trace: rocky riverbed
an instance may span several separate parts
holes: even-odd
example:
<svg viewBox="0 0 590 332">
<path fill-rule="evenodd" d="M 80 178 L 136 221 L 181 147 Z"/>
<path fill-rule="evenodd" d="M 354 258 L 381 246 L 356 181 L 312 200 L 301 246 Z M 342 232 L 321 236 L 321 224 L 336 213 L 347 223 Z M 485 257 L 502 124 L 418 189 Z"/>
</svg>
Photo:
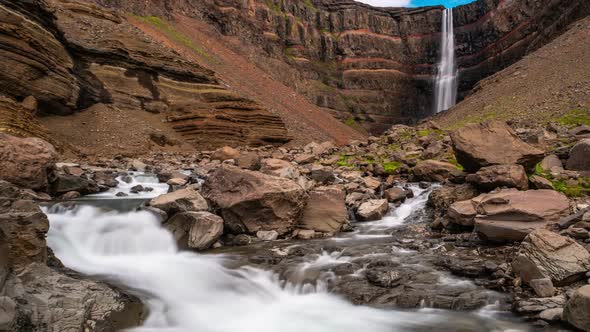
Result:
<svg viewBox="0 0 590 332">
<path fill-rule="evenodd" d="M 469 126 L 447 133 L 431 122 L 416 127 L 394 126 L 384 135 L 338 147 L 329 142 L 290 149 L 271 147 L 234 149 L 230 147 L 187 154 L 156 154 L 139 159 L 117 156 L 112 159 L 79 159 L 59 161 L 53 146 L 39 139 L 24 139 L 3 135 L 0 146 L 2 214 L 0 226 L 5 259 L 0 266 L 1 309 L 0 329 L 11 331 L 44 330 L 44 326 L 73 326 L 101 332 L 142 323 L 146 331 L 155 328 L 188 330 L 209 326 L 204 317 L 190 316 L 209 304 L 213 318 L 235 299 L 235 317 L 225 318 L 226 330 L 236 326 L 253 327 L 252 318 L 268 320 L 269 331 L 283 320 L 301 317 L 292 327 L 303 326 L 319 331 L 360 328 L 350 317 L 364 320 L 370 330 L 448 330 L 483 331 L 575 328 L 588 331 L 588 283 L 590 266 L 589 159 L 588 128 L 555 124 L 529 128 L 498 122 Z M 141 310 L 140 301 L 150 310 Z"/>
</svg>

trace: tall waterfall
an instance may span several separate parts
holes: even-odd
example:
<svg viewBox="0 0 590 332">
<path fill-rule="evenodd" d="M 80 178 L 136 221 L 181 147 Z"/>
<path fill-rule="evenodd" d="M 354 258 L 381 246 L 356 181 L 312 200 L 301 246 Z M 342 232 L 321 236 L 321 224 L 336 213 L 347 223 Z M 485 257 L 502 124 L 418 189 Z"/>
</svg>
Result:
<svg viewBox="0 0 590 332">
<path fill-rule="evenodd" d="M 458 73 L 455 56 L 455 45 L 452 8 L 444 9 L 442 23 L 442 40 L 441 44 L 442 48 L 441 57 L 438 67 L 435 95 L 435 112 L 438 113 L 446 110 L 455 105 L 457 93 L 457 81 Z"/>
</svg>

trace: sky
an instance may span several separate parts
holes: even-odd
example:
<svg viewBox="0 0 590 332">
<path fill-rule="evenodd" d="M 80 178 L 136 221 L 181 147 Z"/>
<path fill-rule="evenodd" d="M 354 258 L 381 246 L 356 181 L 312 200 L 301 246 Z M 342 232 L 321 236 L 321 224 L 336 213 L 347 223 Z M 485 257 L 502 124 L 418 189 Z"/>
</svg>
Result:
<svg viewBox="0 0 590 332">
<path fill-rule="evenodd" d="M 357 0 L 374 6 L 381 7 L 414 7 L 434 5 L 443 5 L 449 8 L 468 3 L 475 1 L 473 0 Z"/>
</svg>

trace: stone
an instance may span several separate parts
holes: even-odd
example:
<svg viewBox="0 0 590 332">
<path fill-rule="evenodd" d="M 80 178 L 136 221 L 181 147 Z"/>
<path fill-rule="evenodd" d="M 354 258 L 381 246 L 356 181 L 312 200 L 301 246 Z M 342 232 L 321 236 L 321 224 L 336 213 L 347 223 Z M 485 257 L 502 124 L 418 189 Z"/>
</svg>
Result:
<svg viewBox="0 0 590 332">
<path fill-rule="evenodd" d="M 556 222 L 562 217 L 568 215 L 570 210 L 569 201 L 565 195 L 551 190 L 539 190 L 519 191 L 515 189 L 504 189 L 499 191 L 481 195 L 473 199 L 478 214 L 475 219 L 475 230 L 483 239 L 495 242 L 507 242 L 522 241 L 528 234 L 534 230 L 546 227 L 549 222 Z"/>
<path fill-rule="evenodd" d="M 294 160 L 296 163 L 301 165 L 313 162 L 316 158 L 316 157 L 314 154 L 310 153 L 302 153 L 304 154 L 297 155 Z"/>
<path fill-rule="evenodd" d="M 552 309 L 547 309 L 543 311 L 539 314 L 539 318 L 549 322 L 558 322 L 562 320 L 563 313 L 564 309 L 562 308 L 550 308 Z"/>
<path fill-rule="evenodd" d="M 554 296 L 556 291 L 550 278 L 542 278 L 538 279 L 533 279 L 528 282 L 531 287 L 539 297 L 550 297 Z"/>
<path fill-rule="evenodd" d="M 300 173 L 294 165 L 287 161 L 278 159 L 269 158 L 267 159 L 263 159 L 261 162 L 260 172 L 271 175 L 291 179 L 297 179 L 300 175 Z"/>
<path fill-rule="evenodd" d="M 439 187 L 434 189 L 429 196 L 427 204 L 432 207 L 438 212 L 446 212 L 450 205 L 452 205 L 454 202 L 468 200 L 475 197 L 479 195 L 479 192 L 472 184 L 466 183 L 459 185 L 447 185 Z"/>
<path fill-rule="evenodd" d="M 376 190 L 380 188 L 381 186 L 381 181 L 378 179 L 374 177 L 369 176 L 363 178 L 363 184 L 368 188 L 372 190 Z"/>
<path fill-rule="evenodd" d="M 563 313 L 563 319 L 573 326 L 583 331 L 589 332 L 590 330 L 590 309 L 590 285 L 580 287 L 576 290 L 571 298 L 566 302 Z"/>
<path fill-rule="evenodd" d="M 224 146 L 214 151 L 212 155 L 211 156 L 211 160 L 216 160 L 223 161 L 231 159 L 237 160 L 240 156 L 240 152 L 237 150 L 233 148 L 228 146 Z"/>
<path fill-rule="evenodd" d="M 517 256 L 518 259 L 512 264 L 515 272 L 520 276 L 523 281 L 528 283 L 532 280 L 537 279 L 550 278 L 554 285 L 559 286 L 565 286 L 583 278 L 585 274 L 590 268 L 590 253 L 581 245 L 571 239 L 545 229 L 539 229 L 529 234 L 521 244 Z"/>
<path fill-rule="evenodd" d="M 359 171 L 345 171 L 339 174 L 340 178 L 347 181 L 352 182 L 360 181 L 362 178 L 362 173 Z"/>
<path fill-rule="evenodd" d="M 261 158 L 259 154 L 255 152 L 242 152 L 236 161 L 237 166 L 238 166 L 242 168 L 253 170 L 259 170 L 261 166 Z"/>
<path fill-rule="evenodd" d="M 404 188 L 398 187 L 393 187 L 388 189 L 384 190 L 383 196 L 390 202 L 394 203 L 399 202 L 403 202 L 407 197 L 407 192 Z"/>
<path fill-rule="evenodd" d="M 566 163 L 566 167 L 568 170 L 585 171 L 590 171 L 590 138 L 580 140 L 570 151 L 569 157 Z"/>
<path fill-rule="evenodd" d="M 326 184 L 334 182 L 335 178 L 334 171 L 332 167 L 314 164 L 310 168 L 310 172 L 309 177 L 313 180 L 319 182 L 317 183 Z"/>
<path fill-rule="evenodd" d="M 11 298 L 4 296 L 0 296 L 0 331 L 12 331 L 14 326 L 16 325 L 17 313 L 17 306 L 15 302 Z"/>
<path fill-rule="evenodd" d="M 135 159 L 131 161 L 130 169 L 140 172 L 145 172 L 147 168 L 147 165 L 143 162 L 137 159 Z"/>
<path fill-rule="evenodd" d="M 554 190 L 554 186 L 553 186 L 552 182 L 545 178 L 537 175 L 533 175 L 529 177 L 529 181 L 531 185 L 532 188 L 537 189 L 545 189 Z"/>
<path fill-rule="evenodd" d="M 452 145 L 458 162 L 469 172 L 474 172 L 483 167 L 494 165 L 511 164 L 518 164 L 524 166 L 526 170 L 532 170 L 535 166 L 544 156 L 544 152 L 526 143 L 520 139 L 506 123 L 498 121 L 478 124 L 469 124 L 451 133 Z"/>
<path fill-rule="evenodd" d="M 464 177 L 464 173 L 455 166 L 455 165 L 445 162 L 433 160 L 425 160 L 417 163 L 412 170 L 418 181 L 440 182 L 444 182 L 446 180 L 450 180 L 454 182 Z"/>
<path fill-rule="evenodd" d="M 330 186 L 319 187 L 309 192 L 309 201 L 304 210 L 301 221 L 298 225 L 299 228 L 317 231 L 327 233 L 335 233 L 340 231 L 344 225 L 348 223 L 348 214 L 345 202 L 345 192 L 341 186 L 335 185 Z"/>
<path fill-rule="evenodd" d="M 315 231 L 313 230 L 296 230 L 296 236 L 298 239 L 305 240 L 309 240 L 314 238 L 315 236 Z"/>
<path fill-rule="evenodd" d="M 272 230 L 270 231 L 260 231 L 256 232 L 256 237 L 261 240 L 266 241 L 273 241 L 277 239 L 279 235 L 277 231 Z"/>
<path fill-rule="evenodd" d="M 281 235 L 286 233 L 292 229 L 300 219 L 303 210 L 308 200 L 308 196 L 303 188 L 291 180 L 261 173 L 242 169 L 233 166 L 223 165 L 210 174 L 203 185 L 203 195 L 212 202 L 215 208 L 219 209 L 228 229 L 234 233 L 246 233 L 254 234 L 260 230 L 275 230 Z"/>
<path fill-rule="evenodd" d="M 515 188 L 521 190 L 528 190 L 528 178 L 524 167 L 520 165 L 494 165 L 480 168 L 475 174 L 471 174 L 466 177 L 466 181 L 472 183 L 482 190 L 492 190 L 499 187 Z"/>
<path fill-rule="evenodd" d="M 219 238 L 223 233 L 223 225 L 224 223 L 222 218 L 206 211 L 199 211 L 197 212 L 187 212 L 177 213 L 164 224 L 164 227 L 170 231 L 182 250 L 188 248 L 199 250 L 204 250 L 210 248 Z"/>
<path fill-rule="evenodd" d="M 392 288 L 396 287 L 400 284 L 402 279 L 402 275 L 398 272 L 394 270 L 384 269 L 371 269 L 366 272 L 366 277 L 369 282 L 377 286 L 385 288 Z"/>
<path fill-rule="evenodd" d="M 70 191 L 64 194 L 59 198 L 62 200 L 74 200 L 80 197 L 81 195 L 79 192 L 75 191 Z"/>
<path fill-rule="evenodd" d="M 556 172 L 563 171 L 563 165 L 561 161 L 558 156 L 552 154 L 543 158 L 539 165 L 542 170 L 546 172 Z"/>
<path fill-rule="evenodd" d="M 174 177 L 176 178 L 172 178 L 167 181 L 166 180 L 166 185 L 167 184 L 171 186 L 182 186 L 186 184 L 187 183 L 187 179 L 183 178 L 178 178 Z"/>
<path fill-rule="evenodd" d="M 183 189 L 182 189 L 156 197 L 150 200 L 149 205 L 164 211 L 169 215 L 179 212 L 200 211 L 208 210 L 208 206 L 207 202 L 196 189 L 193 185 Z"/>
<path fill-rule="evenodd" d="M 59 195 L 64 194 L 71 191 L 76 191 L 84 195 L 91 194 L 99 192 L 98 186 L 95 182 L 84 177 L 80 177 L 71 175 L 61 174 L 63 175 L 57 175 L 50 185 L 50 192 L 54 195 Z"/>
<path fill-rule="evenodd" d="M 48 186 L 48 176 L 53 170 L 57 153 L 55 149 L 50 143 L 38 138 L 20 138 L 2 133 L 0 133 L 0 174 L 0 180 L 5 180 L 20 187 L 36 190 L 45 190 Z"/>
<path fill-rule="evenodd" d="M 389 210 L 389 202 L 385 199 L 373 199 L 361 204 L 357 210 L 357 215 L 360 220 L 367 221 L 372 221 L 381 219 Z"/>
<path fill-rule="evenodd" d="M 465 201 L 459 201 L 452 204 L 451 205 L 448 210 L 448 215 L 452 222 L 459 225 L 464 226 L 474 226 L 475 222 L 474 220 L 477 214 L 474 204 L 470 199 Z"/>
</svg>

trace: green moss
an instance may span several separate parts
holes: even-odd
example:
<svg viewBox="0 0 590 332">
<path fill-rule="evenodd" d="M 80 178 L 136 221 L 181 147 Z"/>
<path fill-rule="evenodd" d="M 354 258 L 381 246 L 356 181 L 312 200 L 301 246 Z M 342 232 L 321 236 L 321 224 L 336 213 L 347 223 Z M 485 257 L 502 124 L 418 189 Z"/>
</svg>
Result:
<svg viewBox="0 0 590 332">
<path fill-rule="evenodd" d="M 274 3 L 274 1 L 270 0 L 266 0 L 265 2 L 269 9 L 277 14 L 282 15 L 284 14 L 279 4 L 278 3 Z"/>
<path fill-rule="evenodd" d="M 555 190 L 563 193 L 569 197 L 579 197 L 590 194 L 590 178 L 581 178 L 577 180 L 577 184 L 573 185 L 570 185 L 563 180 L 554 179 L 553 176 L 542 168 L 540 162 L 535 166 L 534 175 L 536 175 L 548 179 L 552 184 Z"/>
<path fill-rule="evenodd" d="M 399 167 L 403 165 L 401 162 L 394 161 L 390 161 L 388 162 L 384 162 L 382 165 L 386 174 L 393 174 Z"/>
<path fill-rule="evenodd" d="M 352 118 L 348 118 L 345 122 L 345 124 L 349 125 L 350 126 L 354 126 L 356 124 L 356 120 L 355 119 L 351 117 Z"/>
<path fill-rule="evenodd" d="M 317 9 L 311 0 L 303 0 L 303 4 L 309 9 L 313 11 L 317 11 Z"/>
<path fill-rule="evenodd" d="M 211 60 L 211 56 L 202 49 L 196 45 L 186 36 L 180 32 L 176 30 L 167 22 L 158 17 L 154 16 L 150 16 L 144 17 L 135 15 L 131 15 L 135 18 L 154 27 L 163 32 L 171 38 L 180 43 L 186 47 L 191 49 L 200 55 L 209 60 Z"/>
<path fill-rule="evenodd" d="M 583 109 L 575 109 L 568 112 L 562 116 L 557 119 L 558 123 L 570 128 L 582 125 L 590 125 L 590 109 L 587 108 Z"/>
<path fill-rule="evenodd" d="M 425 130 L 421 130 L 417 131 L 417 135 L 420 137 L 424 137 L 432 135 L 439 137 L 441 137 L 445 134 L 444 133 L 442 130 L 434 129 L 423 129 Z"/>
<path fill-rule="evenodd" d="M 335 164 L 341 167 L 353 167 L 352 163 L 351 165 L 350 163 L 350 159 L 353 157 L 346 155 L 340 155 L 340 160 Z"/>
</svg>

